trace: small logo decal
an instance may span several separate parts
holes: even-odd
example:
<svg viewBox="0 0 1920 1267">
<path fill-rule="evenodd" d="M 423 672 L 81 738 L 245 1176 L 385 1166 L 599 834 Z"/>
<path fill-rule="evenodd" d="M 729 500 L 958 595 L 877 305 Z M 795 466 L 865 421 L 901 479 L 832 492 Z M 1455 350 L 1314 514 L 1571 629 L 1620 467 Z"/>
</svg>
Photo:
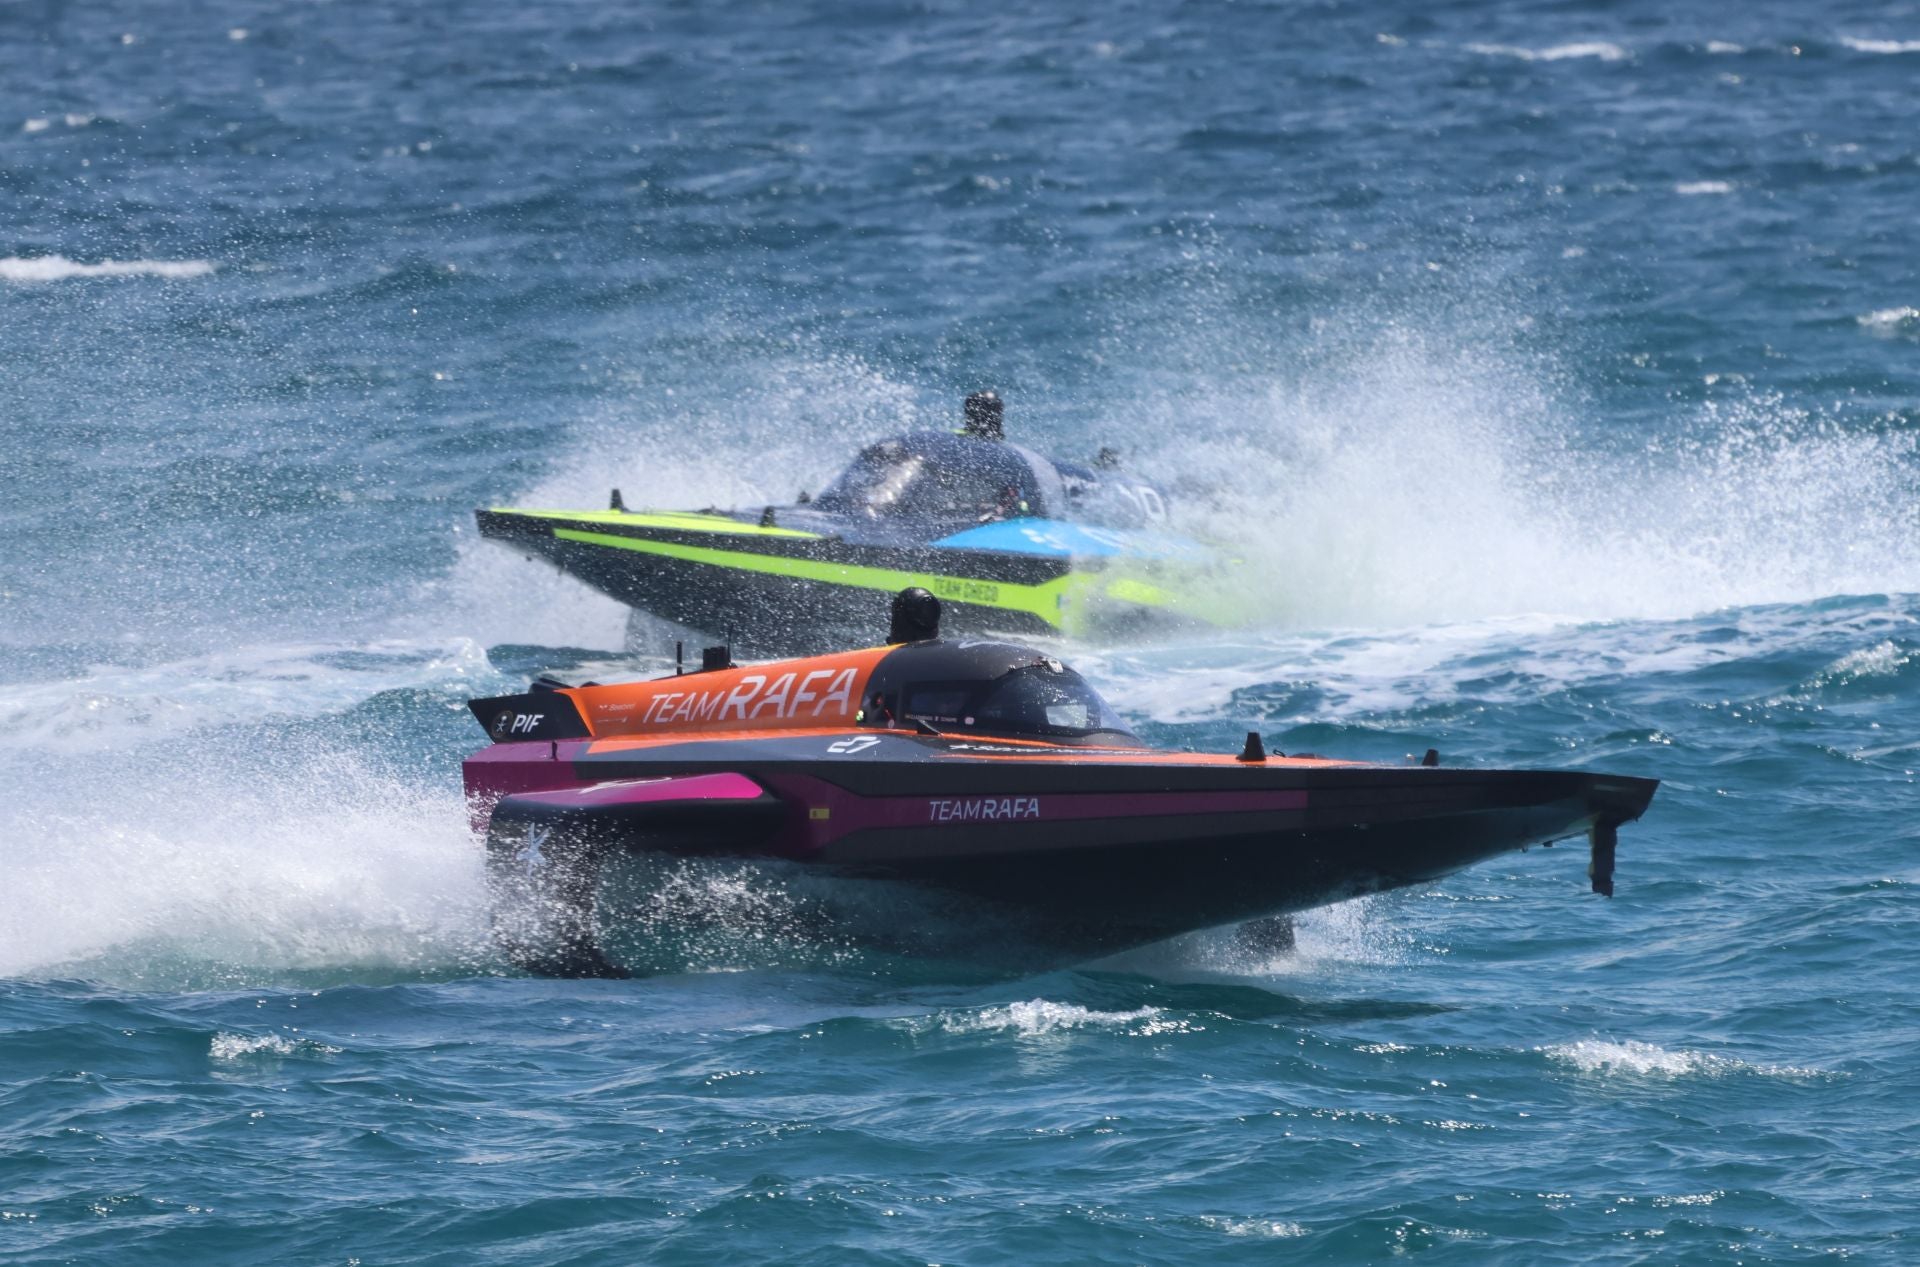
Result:
<svg viewBox="0 0 1920 1267">
<path fill-rule="evenodd" d="M 1001 821 L 1041 817 L 1041 803 L 1039 797 L 934 799 L 929 801 L 929 821 L 939 823 L 985 821 Z"/>
<path fill-rule="evenodd" d="M 850 738 L 837 741 L 829 746 L 828 751 L 835 754 L 846 755 L 858 753 L 876 746 L 881 742 L 880 737 L 868 735 Z"/>
<path fill-rule="evenodd" d="M 526 871 L 531 874 L 545 864 L 542 848 L 552 829 L 529 824 L 523 851 L 523 861 Z"/>
<path fill-rule="evenodd" d="M 519 713 L 509 709 L 498 714 L 490 727 L 490 732 L 497 741 L 503 741 L 514 736 L 527 736 L 533 733 L 544 718 L 544 713 Z"/>
</svg>

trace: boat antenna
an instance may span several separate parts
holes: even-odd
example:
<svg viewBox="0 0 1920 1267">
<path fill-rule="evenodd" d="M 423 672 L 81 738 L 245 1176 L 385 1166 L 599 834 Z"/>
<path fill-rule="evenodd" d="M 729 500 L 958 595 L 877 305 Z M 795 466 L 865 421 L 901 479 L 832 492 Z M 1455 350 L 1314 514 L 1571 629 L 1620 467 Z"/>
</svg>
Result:
<svg viewBox="0 0 1920 1267">
<path fill-rule="evenodd" d="M 684 675 L 684 640 L 675 640 L 675 677 Z"/>
</svg>

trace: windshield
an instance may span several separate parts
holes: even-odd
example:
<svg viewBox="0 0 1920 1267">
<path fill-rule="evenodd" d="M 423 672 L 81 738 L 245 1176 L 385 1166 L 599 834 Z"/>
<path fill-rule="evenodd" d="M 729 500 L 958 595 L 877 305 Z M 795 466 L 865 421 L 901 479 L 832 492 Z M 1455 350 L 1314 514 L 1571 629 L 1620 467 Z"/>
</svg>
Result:
<svg viewBox="0 0 1920 1267">
<path fill-rule="evenodd" d="M 904 692 L 903 720 L 920 720 L 942 730 L 987 732 L 1051 738 L 1084 738 L 1102 733 L 1118 740 L 1137 742 L 1124 723 L 1081 676 L 1053 659 L 1012 671 L 991 682 L 932 682 L 909 685 Z"/>
</svg>

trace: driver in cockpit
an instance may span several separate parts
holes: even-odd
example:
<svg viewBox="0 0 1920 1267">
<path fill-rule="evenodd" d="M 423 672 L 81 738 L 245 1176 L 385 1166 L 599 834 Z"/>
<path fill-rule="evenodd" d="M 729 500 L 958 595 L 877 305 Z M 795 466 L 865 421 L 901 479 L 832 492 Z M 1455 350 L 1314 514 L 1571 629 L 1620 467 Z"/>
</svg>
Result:
<svg viewBox="0 0 1920 1267">
<path fill-rule="evenodd" d="M 967 395 L 963 404 L 963 427 L 959 434 L 970 438 L 992 442 L 1004 442 L 1004 403 L 993 390 L 980 390 Z M 1003 487 L 995 505 L 980 507 L 979 522 L 987 522 L 1022 516 L 1028 513 L 1028 504 L 1019 485 L 1010 484 Z"/>
<path fill-rule="evenodd" d="M 960 434 L 977 439 L 998 442 L 1004 440 L 1004 406 L 1000 397 L 991 389 L 971 393 L 965 399 L 963 409 L 963 427 Z"/>
</svg>

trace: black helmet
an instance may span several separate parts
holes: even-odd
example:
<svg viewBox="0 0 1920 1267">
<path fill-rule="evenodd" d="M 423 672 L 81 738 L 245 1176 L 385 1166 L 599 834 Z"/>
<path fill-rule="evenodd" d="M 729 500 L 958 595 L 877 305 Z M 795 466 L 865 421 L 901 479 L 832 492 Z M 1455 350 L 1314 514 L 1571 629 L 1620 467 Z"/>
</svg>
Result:
<svg viewBox="0 0 1920 1267">
<path fill-rule="evenodd" d="M 941 613 L 941 605 L 937 597 L 925 588 L 914 586 L 899 591 L 892 600 L 888 643 L 895 643 L 923 641 L 937 637 Z"/>
<path fill-rule="evenodd" d="M 976 438 L 995 441 L 1004 440 L 1003 422 L 1004 408 L 1003 403 L 996 393 L 989 389 L 968 394 L 964 403 L 964 434 Z"/>
</svg>

